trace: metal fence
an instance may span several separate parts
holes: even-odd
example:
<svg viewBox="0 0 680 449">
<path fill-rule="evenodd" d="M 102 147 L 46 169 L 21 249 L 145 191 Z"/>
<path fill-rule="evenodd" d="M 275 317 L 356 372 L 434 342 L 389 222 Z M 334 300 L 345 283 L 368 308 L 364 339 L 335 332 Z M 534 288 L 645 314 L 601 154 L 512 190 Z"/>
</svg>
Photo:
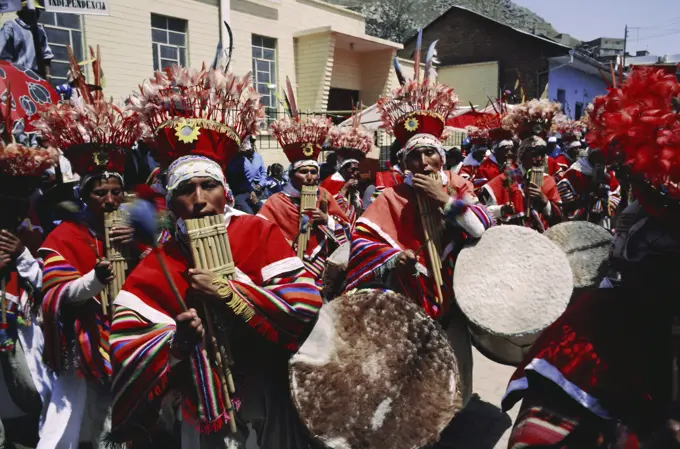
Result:
<svg viewBox="0 0 680 449">
<path fill-rule="evenodd" d="M 263 123 L 257 141 L 257 147 L 261 150 L 273 150 L 280 149 L 280 145 L 268 129 L 268 124 L 280 118 L 287 116 L 287 112 L 280 110 L 275 111 L 268 111 L 266 123 Z M 391 146 L 395 138 L 382 129 L 375 130 L 375 144 L 380 150 L 379 162 L 382 170 L 386 169 L 386 163 L 390 161 L 389 154 Z M 352 111 L 333 111 L 317 112 L 305 111 L 300 113 L 301 116 L 320 115 L 325 115 L 330 117 L 335 125 L 343 122 L 352 116 Z M 447 147 L 460 146 L 466 135 L 466 131 L 457 129 L 442 143 Z M 325 160 L 326 154 L 322 153 L 321 160 Z"/>
</svg>

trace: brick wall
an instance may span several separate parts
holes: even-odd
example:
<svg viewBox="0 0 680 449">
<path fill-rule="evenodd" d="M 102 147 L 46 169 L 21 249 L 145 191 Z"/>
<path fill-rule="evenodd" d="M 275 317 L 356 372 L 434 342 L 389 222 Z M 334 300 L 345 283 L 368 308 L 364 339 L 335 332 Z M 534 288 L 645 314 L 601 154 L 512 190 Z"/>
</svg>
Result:
<svg viewBox="0 0 680 449">
<path fill-rule="evenodd" d="M 423 53 L 425 53 L 430 43 L 439 38 L 437 46 L 438 56 L 442 66 L 476 63 L 490 61 L 498 61 L 499 69 L 499 87 L 513 88 L 517 79 L 518 69 L 528 98 L 536 96 L 536 82 L 537 74 L 548 71 L 548 58 L 568 54 L 569 49 L 554 43 L 514 29 L 467 10 L 453 7 L 423 30 Z M 415 48 L 415 37 L 405 43 L 400 56 L 410 58 Z M 548 76 L 542 75 L 539 93 L 543 90 Z M 499 95 L 490 92 L 489 95 Z"/>
</svg>

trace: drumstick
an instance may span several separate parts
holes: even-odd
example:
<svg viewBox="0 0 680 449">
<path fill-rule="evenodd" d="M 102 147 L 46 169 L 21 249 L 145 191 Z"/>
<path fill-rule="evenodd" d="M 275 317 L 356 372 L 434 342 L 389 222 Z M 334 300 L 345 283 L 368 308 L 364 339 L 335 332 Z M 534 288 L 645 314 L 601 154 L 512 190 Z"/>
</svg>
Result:
<svg viewBox="0 0 680 449">
<path fill-rule="evenodd" d="M 430 243 L 431 239 L 432 238 L 428 238 L 418 250 L 414 253 L 414 257 L 417 257 L 427 246 Z"/>
</svg>

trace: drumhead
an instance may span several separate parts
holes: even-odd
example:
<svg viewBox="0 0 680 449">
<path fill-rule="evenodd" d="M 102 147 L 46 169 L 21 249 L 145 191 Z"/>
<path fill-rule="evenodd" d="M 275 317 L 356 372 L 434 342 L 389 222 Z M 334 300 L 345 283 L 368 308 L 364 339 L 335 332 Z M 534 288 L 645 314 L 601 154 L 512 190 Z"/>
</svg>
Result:
<svg viewBox="0 0 680 449">
<path fill-rule="evenodd" d="M 547 230 L 544 234 L 567 254 L 573 275 L 574 288 L 580 288 L 597 287 L 606 275 L 609 269 L 609 256 L 613 235 L 604 228 L 593 223 L 581 221 L 561 223 Z"/>
<path fill-rule="evenodd" d="M 572 272 L 566 254 L 546 237 L 530 228 L 508 225 L 489 228 L 480 239 L 471 243 L 460 252 L 454 274 L 454 289 L 457 302 L 462 311 L 471 322 L 483 331 L 498 336 L 517 338 L 537 334 L 551 324 L 566 310 L 573 288 Z"/>
<path fill-rule="evenodd" d="M 322 307 L 318 321 L 307 340 L 290 362 L 290 381 L 293 401 L 303 422 L 315 438 L 330 449 L 370 448 L 416 449 L 436 440 L 441 432 L 462 407 L 461 385 L 455 356 L 440 326 L 434 322 L 412 301 L 396 293 L 372 290 L 338 298 Z"/>
</svg>

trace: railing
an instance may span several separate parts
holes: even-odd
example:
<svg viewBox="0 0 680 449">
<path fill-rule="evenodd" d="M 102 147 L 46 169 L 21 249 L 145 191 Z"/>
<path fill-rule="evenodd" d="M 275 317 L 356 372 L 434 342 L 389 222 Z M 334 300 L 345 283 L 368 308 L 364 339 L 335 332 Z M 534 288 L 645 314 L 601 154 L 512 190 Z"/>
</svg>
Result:
<svg viewBox="0 0 680 449">
<path fill-rule="evenodd" d="M 381 169 L 386 169 L 386 162 L 389 162 L 389 151 L 391 146 L 394 141 L 394 137 L 390 135 L 383 129 L 377 129 L 375 132 L 375 144 L 380 150 L 380 157 L 379 157 Z M 263 124 L 260 134 L 257 139 L 256 145 L 259 150 L 279 150 L 281 149 L 277 141 L 268 131 L 268 125 Z M 352 116 L 352 111 L 335 111 L 317 112 L 305 111 L 300 113 L 301 116 L 318 115 L 324 115 L 329 116 L 336 125 L 346 120 Z M 446 147 L 460 146 L 467 134 L 463 129 L 457 129 L 442 143 Z M 281 110 L 273 111 L 269 110 L 267 114 L 267 124 L 275 120 L 286 116 L 289 114 Z M 322 152 L 321 161 L 325 160 L 326 155 Z"/>
</svg>

